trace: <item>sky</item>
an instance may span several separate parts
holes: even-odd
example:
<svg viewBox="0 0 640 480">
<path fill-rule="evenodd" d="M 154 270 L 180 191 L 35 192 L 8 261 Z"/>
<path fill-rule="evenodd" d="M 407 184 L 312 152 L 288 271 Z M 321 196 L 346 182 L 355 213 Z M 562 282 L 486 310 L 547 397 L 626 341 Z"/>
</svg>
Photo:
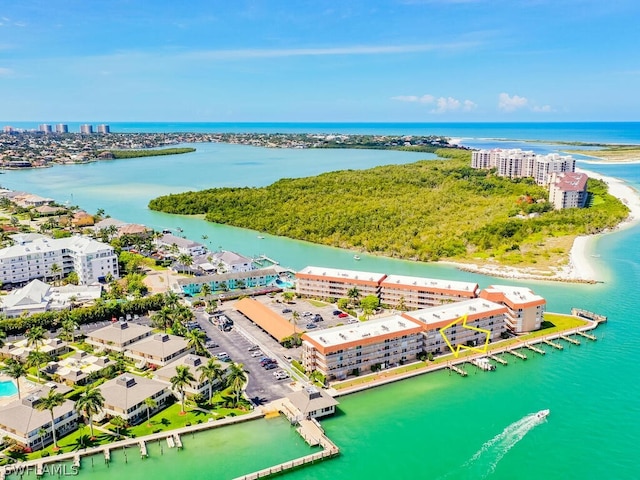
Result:
<svg viewBox="0 0 640 480">
<path fill-rule="evenodd" d="M 0 121 L 197 122 L 474 122 L 639 121 L 640 107 L 640 2 L 636 0 L 193 0 L 90 0 L 0 0 Z"/>
</svg>

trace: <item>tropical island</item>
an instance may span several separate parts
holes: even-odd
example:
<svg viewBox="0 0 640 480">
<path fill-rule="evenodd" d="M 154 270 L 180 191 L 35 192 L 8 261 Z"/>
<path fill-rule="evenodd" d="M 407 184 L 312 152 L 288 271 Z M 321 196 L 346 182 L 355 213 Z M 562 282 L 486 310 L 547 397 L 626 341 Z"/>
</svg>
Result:
<svg viewBox="0 0 640 480">
<path fill-rule="evenodd" d="M 589 199 L 586 208 L 555 210 L 547 199 L 547 190 L 528 178 L 509 179 L 497 176 L 493 170 L 475 170 L 469 166 L 471 153 L 463 150 L 440 149 L 435 151 L 442 160 L 429 160 L 405 165 L 383 166 L 361 171 L 345 170 L 299 179 L 283 179 L 263 188 L 220 188 L 162 196 L 152 200 L 148 208 L 168 213 L 205 216 L 206 220 L 311 242 L 392 257 L 423 261 L 490 262 L 521 267 L 534 266 L 544 272 L 566 264 L 571 246 L 576 236 L 598 233 L 613 228 L 627 217 L 630 209 L 609 193 L 604 181 L 590 178 L 587 187 Z"/>
</svg>

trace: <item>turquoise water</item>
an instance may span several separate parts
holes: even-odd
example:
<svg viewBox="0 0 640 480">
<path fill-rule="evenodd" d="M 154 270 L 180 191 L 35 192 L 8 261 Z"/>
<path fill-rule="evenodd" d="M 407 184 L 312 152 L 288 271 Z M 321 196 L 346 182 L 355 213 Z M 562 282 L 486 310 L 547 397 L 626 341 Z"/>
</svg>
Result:
<svg viewBox="0 0 640 480">
<path fill-rule="evenodd" d="M 609 324 L 597 330 L 598 342 L 583 341 L 581 346 L 566 345 L 564 351 L 549 351 L 544 358 L 531 352 L 527 361 L 516 360 L 492 373 L 470 371 L 468 378 L 436 373 L 342 398 L 338 416 L 322 421 L 329 435 L 343 450 L 339 458 L 288 474 L 291 479 L 369 478 L 494 479 L 640 478 L 640 468 L 636 464 L 636 445 L 640 439 L 640 406 L 636 359 L 640 346 L 638 329 L 640 297 L 640 227 L 636 226 L 599 238 L 593 248 L 595 266 L 602 272 L 605 284 L 579 285 L 537 282 L 511 282 L 529 286 L 548 299 L 548 310 L 566 312 L 576 305 L 609 316 Z M 364 254 L 357 263 L 350 252 L 261 234 L 257 232 L 210 224 L 198 219 L 167 215 L 146 210 L 148 199 L 174 189 L 203 188 L 209 185 L 262 185 L 280 177 L 308 175 L 315 171 L 388 163 L 410 162 L 424 155 L 388 152 L 328 151 L 275 151 L 243 146 L 199 145 L 199 156 L 118 161 L 80 166 L 63 166 L 41 171 L 8 172 L 0 178 L 4 186 L 30 191 L 63 201 L 69 199 L 90 211 L 102 208 L 115 217 L 156 227 L 181 227 L 189 238 L 196 240 L 207 234 L 211 248 L 220 246 L 249 255 L 263 253 L 296 270 L 310 264 L 478 282 L 481 287 L 506 281 L 460 272 L 450 267 L 380 258 Z M 243 454 L 278 463 L 280 450 L 299 440 L 269 435 L 272 430 L 257 423 L 256 429 L 237 435 L 239 453 L 212 445 L 210 449 L 193 447 L 204 463 L 157 460 L 162 467 L 152 473 L 159 478 L 192 478 L 209 468 L 210 478 L 227 478 L 252 470 Z M 592 135 L 591 140 L 604 142 L 618 136 L 640 143 L 640 129 L 626 128 L 614 134 L 615 123 L 599 133 L 590 127 L 584 132 L 556 130 L 557 139 Z M 589 169 L 624 179 L 640 189 L 640 165 L 587 165 Z M 114 463 L 109 471 L 141 479 L 142 472 Z M 544 408 L 552 409 L 548 421 L 531 423 L 530 414 Z M 264 435 L 260 450 L 249 446 L 253 435 Z M 547 138 L 547 132 L 530 129 L 528 138 Z M 482 137 L 487 129 L 481 129 L 476 136 L 469 130 L 469 136 Z M 524 127 L 518 124 L 518 139 Z M 168 471 L 178 465 L 179 471 Z"/>
<path fill-rule="evenodd" d="M 0 397 L 6 397 L 11 396 L 17 394 L 18 391 L 14 381 L 8 380 L 10 381 L 1 381 L 0 384 Z"/>
</svg>

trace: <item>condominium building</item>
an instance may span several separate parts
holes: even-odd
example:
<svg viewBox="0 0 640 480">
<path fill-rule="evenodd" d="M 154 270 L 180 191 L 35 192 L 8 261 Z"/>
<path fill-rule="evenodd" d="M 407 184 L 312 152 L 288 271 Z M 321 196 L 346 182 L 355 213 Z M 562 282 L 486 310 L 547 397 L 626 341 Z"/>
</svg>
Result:
<svg viewBox="0 0 640 480">
<path fill-rule="evenodd" d="M 187 395 L 204 394 L 208 395 L 210 389 L 214 391 L 221 389 L 224 385 L 225 380 L 229 373 L 230 363 L 215 361 L 222 372 L 221 379 L 213 379 L 210 383 L 209 379 L 201 377 L 199 370 L 201 367 L 209 362 L 208 358 L 192 354 L 181 357 L 161 368 L 155 371 L 154 379 L 171 385 L 171 378 L 175 376 L 178 366 L 187 366 L 197 380 L 185 386 L 184 390 Z"/>
<path fill-rule="evenodd" d="M 424 338 L 422 334 L 423 326 L 414 320 L 395 315 L 355 324 L 340 326 L 315 332 L 307 332 L 302 337 L 302 362 L 306 371 L 320 371 L 329 380 L 344 379 L 349 375 L 356 375 L 378 369 L 393 367 L 408 361 L 414 361 L 423 350 Z"/>
<path fill-rule="evenodd" d="M 458 345 L 471 346 L 482 346 L 486 341 L 486 334 L 474 329 L 482 329 L 490 332 L 489 341 L 497 340 L 505 329 L 505 318 L 507 311 L 506 306 L 484 299 L 476 298 L 459 302 L 403 313 L 402 317 L 422 325 L 424 333 L 424 350 L 433 354 L 450 353 L 448 342 L 455 350 Z M 463 319 L 466 314 L 466 325 L 474 328 L 464 328 Z M 439 330 L 445 328 L 446 341 Z"/>
<path fill-rule="evenodd" d="M 431 306 L 460 301 L 477 297 L 478 284 L 476 283 L 397 275 L 389 275 L 381 281 L 381 303 L 400 309 L 419 309 Z"/>
<path fill-rule="evenodd" d="M 176 255 L 184 254 L 192 256 L 204 255 L 207 251 L 206 247 L 204 245 L 197 242 L 170 234 L 163 234 L 163 235 L 155 239 L 154 242 L 157 246 L 169 251 L 175 250 Z"/>
<path fill-rule="evenodd" d="M 518 334 L 533 331 L 540 329 L 546 304 L 546 300 L 529 289 L 525 287 L 521 287 L 498 285 L 493 285 L 480 292 L 480 298 L 504 305 L 507 309 L 505 317 L 507 328 L 513 332 Z"/>
<path fill-rule="evenodd" d="M 126 347 L 151 335 L 154 330 L 148 326 L 120 321 L 91 332 L 87 333 L 87 343 L 102 350 L 109 350 L 117 352 L 123 352 Z"/>
<path fill-rule="evenodd" d="M 117 256 L 111 246 L 83 236 L 74 236 L 66 238 L 53 239 L 38 235 L 15 236 L 16 243 L 12 246 L 0 250 L 0 283 L 5 284 L 24 284 L 33 279 L 41 279 L 49 281 L 63 277 L 73 271 L 77 272 L 79 284 L 84 285 L 102 281 L 109 275 L 117 279 L 119 275 Z"/>
<path fill-rule="evenodd" d="M 520 149 L 494 149 L 492 150 L 481 150 L 472 152 L 471 167 L 478 169 L 488 169 L 495 168 L 499 176 L 514 178 L 532 177 L 538 185 L 548 185 L 552 173 L 575 172 L 575 159 L 567 155 L 560 155 L 555 153 L 544 155 L 536 154 L 532 151 L 524 151 Z"/>
<path fill-rule="evenodd" d="M 83 134 L 92 134 L 93 132 L 93 126 L 90 124 L 84 124 L 80 126 L 80 133 Z"/>
<path fill-rule="evenodd" d="M 145 419 L 148 411 L 155 411 L 164 409 L 173 396 L 167 384 L 159 381 L 131 374 L 124 374 L 103 384 L 98 388 L 104 397 L 104 403 L 101 413 L 96 417 L 96 421 L 106 416 L 114 417 L 119 416 L 130 424 L 134 425 Z M 155 402 L 156 407 L 150 408 L 144 400 L 151 399 Z"/>
<path fill-rule="evenodd" d="M 549 196 L 549 202 L 553 204 L 556 209 L 575 208 L 583 208 L 586 204 L 588 196 L 587 189 L 587 184 L 588 176 L 582 173 L 569 172 L 557 174 L 557 173 L 552 174 L 551 178 Z"/>
<path fill-rule="evenodd" d="M 127 346 L 124 353 L 126 357 L 130 358 L 138 363 L 139 369 L 147 364 L 161 367 L 166 365 L 170 362 L 187 354 L 193 351 L 184 337 L 163 333 L 159 333 L 154 335 L 146 337 Z"/>
<path fill-rule="evenodd" d="M 323 267 L 308 266 L 296 273 L 296 291 L 299 295 L 312 297 L 325 298 L 343 298 L 348 296 L 348 292 L 353 288 L 357 288 L 361 298 L 371 295 L 380 296 L 381 289 L 380 284 L 386 276 L 385 274 L 368 272 L 356 271 Z"/>
<path fill-rule="evenodd" d="M 213 292 L 222 291 L 220 290 L 229 291 L 241 288 L 248 288 L 265 287 L 274 284 L 279 278 L 279 274 L 274 268 L 267 268 L 241 272 L 199 276 L 178 279 L 176 283 L 184 294 L 192 296 L 202 291 L 202 288 L 206 283 Z"/>
<path fill-rule="evenodd" d="M 97 126 L 97 132 L 102 134 L 106 134 L 110 133 L 110 126 L 107 124 L 101 124 Z"/>
<path fill-rule="evenodd" d="M 57 124 L 55 128 L 56 133 L 68 133 L 68 125 L 66 124 Z"/>
<path fill-rule="evenodd" d="M 38 410 L 36 406 L 46 396 L 50 388 L 43 387 L 30 393 L 24 398 L 15 400 L 0 408 L 0 435 L 14 440 L 24 446 L 34 450 L 41 449 L 53 442 L 52 422 L 56 430 L 56 438 L 60 438 L 76 429 L 78 424 L 78 414 L 72 401 L 66 399 L 63 404 L 53 409 L 53 423 L 51 417 L 51 413 L 47 410 Z"/>
<path fill-rule="evenodd" d="M 38 128 L 38 131 L 46 134 L 51 133 L 52 133 L 52 125 L 48 124 L 40 124 Z"/>
</svg>

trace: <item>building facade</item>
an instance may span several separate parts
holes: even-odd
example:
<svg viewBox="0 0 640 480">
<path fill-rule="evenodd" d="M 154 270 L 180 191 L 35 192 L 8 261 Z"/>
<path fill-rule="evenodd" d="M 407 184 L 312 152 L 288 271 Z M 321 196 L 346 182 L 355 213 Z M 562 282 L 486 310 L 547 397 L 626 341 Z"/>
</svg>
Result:
<svg viewBox="0 0 640 480">
<path fill-rule="evenodd" d="M 201 292 L 203 285 L 208 284 L 212 292 L 236 290 L 242 288 L 248 288 L 265 287 L 274 283 L 279 277 L 278 272 L 272 268 L 265 268 L 243 272 L 209 275 L 179 279 L 177 282 L 182 292 L 186 295 L 192 296 Z"/>
<path fill-rule="evenodd" d="M 588 198 L 587 185 L 588 175 L 581 173 L 569 172 L 567 173 L 553 174 L 550 182 L 549 199 L 556 209 L 575 208 L 581 208 L 585 207 Z"/>
<path fill-rule="evenodd" d="M 146 419 L 147 413 L 164 409 L 173 395 L 165 383 L 132 374 L 124 374 L 103 384 L 98 388 L 104 397 L 104 403 L 102 413 L 96 417 L 96 421 L 107 416 L 111 417 L 120 416 L 128 423 L 134 425 Z M 147 398 L 155 401 L 156 407 L 150 410 L 145 402 Z"/>
<path fill-rule="evenodd" d="M 499 285 L 493 285 L 480 292 L 480 298 L 489 300 L 503 305 L 508 309 L 505 315 L 506 327 L 512 332 L 518 334 L 538 330 L 541 326 L 546 305 L 546 300 L 529 289 L 525 287 L 519 287 Z"/>
<path fill-rule="evenodd" d="M 397 275 L 389 275 L 380 283 L 381 289 L 380 302 L 400 310 L 411 309 L 417 309 L 475 298 L 477 295 L 478 287 L 477 283 L 445 280 Z"/>
<path fill-rule="evenodd" d="M 0 283 L 5 284 L 24 284 L 34 279 L 41 279 L 45 281 L 50 281 L 62 278 L 73 271 L 77 272 L 79 284 L 85 285 L 103 281 L 108 275 L 118 279 L 119 273 L 117 256 L 111 246 L 86 237 L 78 236 L 57 239 L 53 239 L 42 236 L 34 236 L 17 240 L 15 245 L 0 250 Z"/>
<path fill-rule="evenodd" d="M 517 178 L 532 177 L 538 185 L 548 185 L 551 180 L 552 173 L 575 172 L 575 159 L 569 155 L 550 154 L 544 155 L 536 154 L 532 151 L 524 151 L 520 149 L 493 149 L 491 150 L 480 150 L 472 152 L 471 167 L 478 169 L 496 169 L 498 175 L 511 178 Z"/>
<path fill-rule="evenodd" d="M 507 311 L 506 307 L 497 303 L 483 299 L 477 298 L 459 302 L 403 313 L 402 317 L 422 325 L 424 333 L 424 351 L 435 355 L 450 353 L 450 345 L 455 350 L 460 345 L 470 347 L 482 346 L 486 341 L 487 334 L 471 328 L 464 328 L 463 321 L 466 315 L 466 325 L 475 328 L 489 331 L 489 341 L 497 341 L 505 330 L 505 318 Z M 444 327 L 446 340 L 441 331 Z"/>
<path fill-rule="evenodd" d="M 348 296 L 349 291 L 353 288 L 357 288 L 361 298 L 371 295 L 374 295 L 380 298 L 381 290 L 380 284 L 386 276 L 385 274 L 339 269 L 312 266 L 308 266 L 296 273 L 296 291 L 298 295 L 309 297 L 324 298 L 343 298 Z"/>
<path fill-rule="evenodd" d="M 315 332 L 307 332 L 302 337 L 302 363 L 306 371 L 319 371 L 329 380 L 336 379 L 341 380 L 350 375 L 357 375 L 371 372 L 372 370 L 390 368 L 416 359 L 424 349 L 423 325 L 413 320 L 394 315 L 355 324 L 340 326 Z"/>
<path fill-rule="evenodd" d="M 92 134 L 93 132 L 93 126 L 90 124 L 84 124 L 80 126 L 80 133 L 83 134 Z"/>
<path fill-rule="evenodd" d="M 55 129 L 56 133 L 68 133 L 68 125 L 66 124 L 56 124 L 56 125 Z"/>
</svg>

